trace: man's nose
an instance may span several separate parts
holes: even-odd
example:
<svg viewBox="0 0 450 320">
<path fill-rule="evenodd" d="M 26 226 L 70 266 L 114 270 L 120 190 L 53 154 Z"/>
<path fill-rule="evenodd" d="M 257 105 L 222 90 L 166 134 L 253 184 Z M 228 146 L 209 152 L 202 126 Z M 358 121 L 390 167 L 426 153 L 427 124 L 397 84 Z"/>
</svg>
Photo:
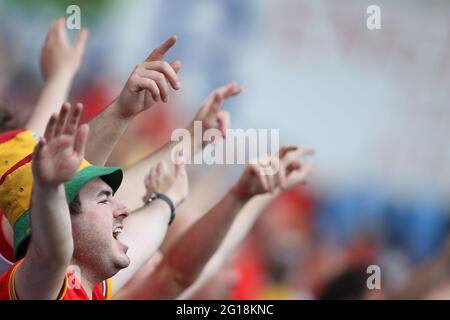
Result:
<svg viewBox="0 0 450 320">
<path fill-rule="evenodd" d="M 115 217 L 119 217 L 126 218 L 130 213 L 130 209 L 125 205 L 121 203 L 116 203 L 116 207 L 114 211 L 115 215 Z"/>
</svg>

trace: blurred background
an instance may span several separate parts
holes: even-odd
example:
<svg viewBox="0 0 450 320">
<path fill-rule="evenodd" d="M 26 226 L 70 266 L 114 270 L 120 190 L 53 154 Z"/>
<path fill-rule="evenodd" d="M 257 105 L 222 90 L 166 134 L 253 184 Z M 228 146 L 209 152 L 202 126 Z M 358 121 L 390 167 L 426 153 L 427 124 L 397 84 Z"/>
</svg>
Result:
<svg viewBox="0 0 450 320">
<path fill-rule="evenodd" d="M 71 91 L 71 100 L 85 103 L 85 121 L 97 114 L 117 96 L 132 70 L 158 44 L 173 33 L 179 37 L 167 60 L 181 59 L 183 65 L 181 73 L 182 90 L 172 95 L 168 105 L 154 108 L 137 119 L 122 140 L 110 162 L 125 167 L 168 141 L 173 129 L 186 126 L 201 103 L 214 88 L 233 79 L 244 87 L 244 94 L 227 102 L 224 108 L 231 113 L 231 128 L 280 129 L 281 143 L 313 146 L 318 150 L 314 160 L 314 171 L 307 185 L 282 196 L 269 206 L 233 258 L 204 290 L 202 297 L 235 299 L 385 298 L 408 293 L 417 298 L 450 298 L 450 249 L 447 245 L 450 223 L 450 144 L 450 1 L 444 0 L 370 0 L 246 0 L 99 0 L 93 1 L 61 0 L 0 0 L 0 99 L 8 101 L 23 120 L 28 117 L 43 85 L 39 72 L 39 53 L 52 19 L 66 15 L 68 5 L 77 4 L 81 9 L 81 24 L 91 30 L 83 65 Z M 242 165 L 210 166 L 190 165 L 189 170 L 196 184 L 184 210 L 201 213 L 221 197 L 242 172 Z M 371 264 L 380 265 L 382 290 L 366 290 L 367 268 Z M 382 30 L 368 30 L 366 8 L 373 3 L 381 7 Z M 219 283 L 224 290 L 214 290 Z"/>
</svg>

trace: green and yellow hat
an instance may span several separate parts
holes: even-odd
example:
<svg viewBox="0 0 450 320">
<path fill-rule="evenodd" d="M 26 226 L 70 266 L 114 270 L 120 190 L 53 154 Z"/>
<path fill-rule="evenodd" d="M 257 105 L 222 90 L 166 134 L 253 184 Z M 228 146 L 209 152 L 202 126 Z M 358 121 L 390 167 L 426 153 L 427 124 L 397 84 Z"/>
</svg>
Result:
<svg viewBox="0 0 450 320">
<path fill-rule="evenodd" d="M 33 182 L 32 166 L 31 165 L 33 150 L 39 140 L 39 135 L 29 130 L 17 130 L 0 135 L 0 208 L 14 230 L 14 255 L 16 260 L 22 257 L 26 250 L 27 241 L 31 233 L 30 216 L 30 206 Z M 118 167 L 100 167 L 91 165 L 88 161 L 84 160 L 81 164 L 78 171 L 71 180 L 65 183 L 65 190 L 68 203 L 72 202 L 85 184 L 99 177 L 112 188 L 113 192 L 117 191 L 122 181 L 123 175 L 122 169 Z"/>
</svg>

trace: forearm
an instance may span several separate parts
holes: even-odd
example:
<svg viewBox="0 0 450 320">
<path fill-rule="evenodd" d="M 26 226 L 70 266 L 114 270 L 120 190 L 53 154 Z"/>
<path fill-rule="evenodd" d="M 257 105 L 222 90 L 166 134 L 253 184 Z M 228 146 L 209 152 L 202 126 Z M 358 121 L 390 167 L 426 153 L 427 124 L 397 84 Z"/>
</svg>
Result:
<svg viewBox="0 0 450 320">
<path fill-rule="evenodd" d="M 187 231 L 180 238 L 167 253 L 154 272 L 148 275 L 145 279 L 133 287 L 127 287 L 126 292 L 122 292 L 117 297 L 124 299 L 174 299 L 193 282 L 216 249 L 225 235 L 236 214 L 240 209 L 245 201 L 237 197 L 230 191 L 222 200 Z"/>
<path fill-rule="evenodd" d="M 26 128 L 43 135 L 47 121 L 51 114 L 55 113 L 60 109 L 62 104 L 66 101 L 73 78 L 72 74 L 68 72 L 60 72 L 60 73 L 49 79 L 45 84 L 38 101 L 31 115 L 26 124 Z"/>
<path fill-rule="evenodd" d="M 49 188 L 41 188 L 35 183 L 33 187 L 33 192 L 31 208 L 31 224 L 32 230 L 31 241 L 26 253 L 25 257 L 17 271 L 16 278 L 16 291 L 20 299 L 56 299 L 60 291 L 63 284 L 66 271 L 73 253 L 73 245 L 69 210 L 66 202 L 66 198 L 63 185 L 55 189 Z"/>
<path fill-rule="evenodd" d="M 153 255 L 157 251 L 161 244 L 167 231 L 169 220 L 170 222 L 170 210 L 167 204 L 159 199 L 135 212 L 124 220 L 124 230 L 120 239 L 129 247 L 127 254 L 130 259 L 130 265 L 113 277 L 114 288 L 114 292 L 118 292 L 124 285 Z"/>
<path fill-rule="evenodd" d="M 85 157 L 88 161 L 95 165 L 104 165 L 112 152 L 117 143 L 128 127 L 133 118 L 134 117 L 123 117 L 119 111 L 119 106 L 117 100 L 115 100 L 101 113 L 89 122 L 90 130 L 90 135 L 87 143 Z"/>
<path fill-rule="evenodd" d="M 42 257 L 62 261 L 70 261 L 73 251 L 73 244 L 71 224 L 69 209 L 66 200 L 65 190 L 63 185 L 56 188 L 40 187 L 35 183 L 33 187 L 33 193 L 31 207 L 31 223 L 32 233 L 30 246 Z"/>
<path fill-rule="evenodd" d="M 132 210 L 136 210 L 144 205 L 142 199 L 145 194 L 145 187 L 143 179 L 148 173 L 150 168 L 155 167 L 160 161 L 170 160 L 172 149 L 176 146 L 176 142 L 168 142 L 162 147 L 148 155 L 146 157 L 124 170 L 124 178 L 121 187 L 117 192 L 115 196 L 118 201 L 126 202 L 128 207 Z M 127 190 L 136 190 L 135 192 L 131 193 Z"/>
<path fill-rule="evenodd" d="M 141 160 L 124 170 L 124 177 L 122 186 L 114 196 L 120 201 L 126 202 L 131 210 L 135 210 L 142 206 L 142 198 L 145 193 L 144 184 L 141 179 L 148 174 L 150 168 L 156 166 L 159 162 L 171 160 L 172 152 L 180 148 L 184 151 L 191 150 L 190 152 L 182 152 L 186 156 L 191 156 L 191 159 L 202 150 L 201 145 L 194 146 L 191 141 L 185 140 L 180 141 L 169 141 L 157 150 L 148 155 Z M 136 192 L 130 193 L 126 190 L 136 189 L 136 186 L 142 186 L 142 193 Z"/>
<path fill-rule="evenodd" d="M 175 282 L 179 284 L 181 289 L 185 289 L 191 285 L 196 280 L 206 264 L 221 244 L 235 218 L 248 199 L 239 197 L 232 189 L 220 202 L 194 224 L 191 228 L 187 230 L 173 246 L 168 251 L 162 265 L 166 265 L 166 269 L 170 270 Z M 182 291 L 171 297 L 175 299 Z"/>
<path fill-rule="evenodd" d="M 178 297 L 180 299 L 189 299 L 215 274 L 240 244 L 251 229 L 265 208 L 273 199 L 276 196 L 272 194 L 265 194 L 252 198 L 242 209 L 233 223 L 223 242 L 213 256 L 208 262 L 198 278 L 193 285 L 192 285 Z"/>
<path fill-rule="evenodd" d="M 216 273 L 242 241 L 251 229 L 264 210 L 264 209 L 271 201 L 277 197 L 280 192 L 280 188 L 273 193 L 262 194 L 252 198 L 243 208 L 234 222 L 222 244 L 218 250 L 214 254 L 195 283 L 187 290 L 180 295 L 178 299 L 187 299 L 192 298 L 195 293 Z M 297 174 L 291 174 L 286 181 L 286 191 L 298 185 L 303 182 L 310 169 L 309 165 L 304 171 Z"/>
</svg>

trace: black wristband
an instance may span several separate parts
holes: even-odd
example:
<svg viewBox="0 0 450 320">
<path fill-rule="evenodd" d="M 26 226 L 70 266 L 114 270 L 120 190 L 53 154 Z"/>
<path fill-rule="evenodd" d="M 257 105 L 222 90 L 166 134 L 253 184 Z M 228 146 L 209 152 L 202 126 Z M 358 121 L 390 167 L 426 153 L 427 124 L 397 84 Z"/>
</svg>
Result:
<svg viewBox="0 0 450 320">
<path fill-rule="evenodd" d="M 169 225 L 172 223 L 175 217 L 175 207 L 171 199 L 165 195 L 161 193 L 157 192 L 153 192 L 150 196 L 148 202 L 149 203 L 150 203 L 157 199 L 160 199 L 167 203 L 169 206 L 171 211 L 171 215 L 169 223 Z"/>
</svg>

